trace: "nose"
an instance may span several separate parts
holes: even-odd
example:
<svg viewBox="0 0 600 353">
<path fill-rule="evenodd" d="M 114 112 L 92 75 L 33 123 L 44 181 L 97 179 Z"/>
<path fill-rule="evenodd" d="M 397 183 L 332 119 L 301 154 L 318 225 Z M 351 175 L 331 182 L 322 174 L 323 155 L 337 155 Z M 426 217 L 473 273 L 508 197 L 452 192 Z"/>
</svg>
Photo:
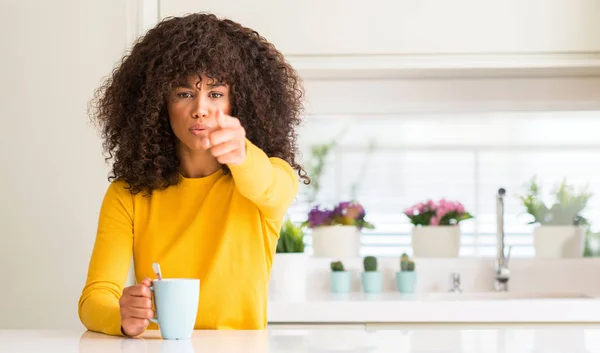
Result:
<svg viewBox="0 0 600 353">
<path fill-rule="evenodd" d="M 209 108 L 207 103 L 204 98 L 200 94 L 199 97 L 196 99 L 195 104 L 193 111 L 193 117 L 196 118 L 204 118 L 208 117 L 209 112 Z"/>
</svg>

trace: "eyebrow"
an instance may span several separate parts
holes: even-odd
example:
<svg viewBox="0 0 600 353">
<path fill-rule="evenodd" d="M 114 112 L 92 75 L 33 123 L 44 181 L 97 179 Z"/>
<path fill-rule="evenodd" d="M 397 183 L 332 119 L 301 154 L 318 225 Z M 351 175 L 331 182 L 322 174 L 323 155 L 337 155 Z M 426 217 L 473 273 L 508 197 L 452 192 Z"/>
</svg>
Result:
<svg viewBox="0 0 600 353">
<path fill-rule="evenodd" d="M 192 88 L 194 87 L 187 82 L 179 82 L 176 87 L 179 88 L 183 88 L 194 89 Z"/>
<path fill-rule="evenodd" d="M 179 82 L 177 85 L 178 88 L 183 88 L 192 89 L 196 88 L 194 86 L 187 82 Z M 207 84 L 208 86 L 208 87 L 212 88 L 225 86 L 225 83 L 221 82 L 216 82 Z"/>
<path fill-rule="evenodd" d="M 225 83 L 221 82 L 214 82 L 216 83 L 211 83 L 207 85 L 212 88 L 217 87 L 225 86 Z"/>
</svg>

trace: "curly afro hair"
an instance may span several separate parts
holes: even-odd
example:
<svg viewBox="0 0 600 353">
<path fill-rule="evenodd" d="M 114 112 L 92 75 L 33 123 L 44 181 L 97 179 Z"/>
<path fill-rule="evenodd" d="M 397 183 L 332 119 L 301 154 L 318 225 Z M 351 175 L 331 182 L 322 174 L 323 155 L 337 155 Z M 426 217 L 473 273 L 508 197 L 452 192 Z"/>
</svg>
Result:
<svg viewBox="0 0 600 353">
<path fill-rule="evenodd" d="M 117 179 L 127 182 L 132 193 L 162 189 L 178 183 L 180 162 L 177 153 L 177 139 L 170 126 L 166 105 L 167 94 L 180 82 L 191 75 L 203 74 L 229 84 L 231 93 L 231 115 L 239 119 L 246 131 L 246 137 L 271 157 L 278 157 L 288 162 L 307 185 L 311 180 L 296 159 L 297 139 L 295 127 L 301 123 L 303 90 L 297 74 L 275 47 L 253 30 L 227 19 L 219 19 L 215 15 L 199 13 L 165 19 L 139 39 L 113 72 L 96 91 L 92 104 L 93 111 L 92 118 L 101 128 L 106 161 L 115 158 L 108 181 Z"/>
</svg>

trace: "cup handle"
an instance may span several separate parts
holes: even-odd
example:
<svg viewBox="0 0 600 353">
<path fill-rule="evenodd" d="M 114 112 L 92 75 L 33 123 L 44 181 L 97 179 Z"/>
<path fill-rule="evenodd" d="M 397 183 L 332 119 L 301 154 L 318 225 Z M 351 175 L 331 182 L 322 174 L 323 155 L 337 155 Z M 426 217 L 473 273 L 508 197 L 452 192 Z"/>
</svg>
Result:
<svg viewBox="0 0 600 353">
<path fill-rule="evenodd" d="M 155 324 L 159 324 L 158 319 L 158 317 L 153 318 L 149 319 L 149 321 L 155 323 Z M 152 293 L 154 293 L 154 287 L 151 285 L 149 288 Z"/>
</svg>

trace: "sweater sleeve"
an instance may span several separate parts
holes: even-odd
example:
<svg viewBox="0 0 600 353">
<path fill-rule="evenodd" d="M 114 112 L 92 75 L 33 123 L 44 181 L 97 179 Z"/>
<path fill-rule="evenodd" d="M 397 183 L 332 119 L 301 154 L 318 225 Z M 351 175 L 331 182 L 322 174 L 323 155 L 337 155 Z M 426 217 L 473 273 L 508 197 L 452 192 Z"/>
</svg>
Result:
<svg viewBox="0 0 600 353">
<path fill-rule="evenodd" d="M 297 195 L 299 187 L 299 182 L 291 165 L 282 159 L 274 157 L 269 157 L 259 148 L 246 138 L 246 156 L 242 164 L 229 166 L 238 191 L 249 200 L 256 204 L 259 209 L 267 219 L 277 221 L 282 219 L 293 201 Z"/>
<path fill-rule="evenodd" d="M 79 318 L 84 326 L 91 331 L 101 332 L 106 334 L 122 336 L 119 300 L 126 282 L 132 255 L 133 239 L 133 198 L 122 182 L 114 182 L 108 188 L 102 203 L 99 217 L 97 233 L 89 265 L 87 279 L 79 300 L 78 309 Z"/>
</svg>

